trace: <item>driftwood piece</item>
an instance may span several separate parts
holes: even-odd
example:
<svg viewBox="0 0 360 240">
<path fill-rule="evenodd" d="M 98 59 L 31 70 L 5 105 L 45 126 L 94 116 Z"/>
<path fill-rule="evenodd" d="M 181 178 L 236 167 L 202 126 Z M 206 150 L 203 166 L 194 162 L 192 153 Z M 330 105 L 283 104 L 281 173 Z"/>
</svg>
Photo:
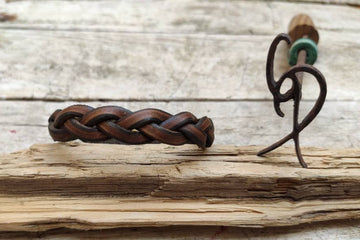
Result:
<svg viewBox="0 0 360 240">
<path fill-rule="evenodd" d="M 294 225 L 307 222 L 343 219 L 360 218 L 360 149 L 332 150 L 304 148 L 304 156 L 309 165 L 309 169 L 304 169 L 299 166 L 292 148 L 283 148 L 265 157 L 258 157 L 254 155 L 260 147 L 215 146 L 204 151 L 192 146 L 184 146 L 178 147 L 161 145 L 130 146 L 106 144 L 87 144 L 74 142 L 65 144 L 34 145 L 27 150 L 0 156 L 0 229 L 12 231 L 39 231 L 61 227 L 81 229 L 99 229 L 130 226 L 201 225 L 257 226 L 255 227 Z"/>
</svg>

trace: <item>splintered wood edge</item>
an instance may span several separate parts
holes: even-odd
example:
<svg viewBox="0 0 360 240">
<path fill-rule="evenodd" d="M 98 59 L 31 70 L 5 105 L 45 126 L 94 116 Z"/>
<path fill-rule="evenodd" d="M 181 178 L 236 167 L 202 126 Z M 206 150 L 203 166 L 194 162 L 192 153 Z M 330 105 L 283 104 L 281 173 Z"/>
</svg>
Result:
<svg viewBox="0 0 360 240">
<path fill-rule="evenodd" d="M 169 146 L 160 144 L 136 146 L 109 144 L 89 144 L 74 142 L 67 143 L 35 145 L 26 150 L 11 154 L 0 156 L 1 165 L 0 172 L 0 195 L 33 196 L 37 194 L 47 195 L 76 196 L 104 196 L 108 195 L 119 196 L 143 196 L 178 198 L 202 198 L 212 197 L 245 199 L 250 198 L 265 199 L 290 199 L 294 201 L 320 199 L 351 199 L 360 197 L 360 151 L 356 149 L 345 149 L 341 150 L 308 148 L 303 149 L 304 157 L 310 168 L 305 169 L 300 166 L 292 148 L 284 147 L 264 157 L 255 156 L 262 147 L 252 146 L 214 146 L 204 151 L 195 146 Z"/>
<path fill-rule="evenodd" d="M 0 154 L 0 159 L 9 161 L 8 163 L 16 164 L 26 162 L 31 163 L 38 162 L 53 163 L 58 162 L 69 163 L 69 166 L 74 163 L 105 165 L 109 163 L 114 163 L 143 164 L 147 165 L 164 163 L 171 164 L 191 161 L 208 162 L 216 161 L 233 162 L 270 165 L 276 167 L 295 167 L 301 169 L 294 151 L 294 147 L 290 146 L 283 146 L 261 157 L 255 156 L 265 146 L 253 146 L 214 145 L 203 150 L 194 145 L 187 144 L 180 146 L 174 146 L 162 144 L 129 145 L 123 144 L 99 143 L 86 143 L 75 141 L 62 143 L 36 144 L 26 149 L 9 154 Z M 331 149 L 311 147 L 302 147 L 302 153 L 310 169 L 321 169 L 336 168 L 343 169 L 360 168 L 360 149 L 355 148 Z"/>
<path fill-rule="evenodd" d="M 86 230 L 125 227 L 183 225 L 221 225 L 247 227 L 285 226 L 320 221 L 360 218 L 360 151 L 356 149 L 328 149 L 304 148 L 303 152 L 310 169 L 301 169 L 291 147 L 283 147 L 265 157 L 256 157 L 256 153 L 262 147 L 254 146 L 215 146 L 203 151 L 194 146 L 189 145 L 176 147 L 158 144 L 152 145 L 132 146 L 108 144 L 91 144 L 72 142 L 70 143 L 44 144 L 35 145 L 26 150 L 0 156 L 0 229 L 7 231 L 42 231 L 63 227 Z"/>
<path fill-rule="evenodd" d="M 243 201 L 219 199 L 193 200 L 185 200 L 141 198 L 92 198 L 40 197 L 22 198 L 0 197 L 0 228 L 4 231 L 43 231 L 62 227 L 85 230 L 102 229 L 125 227 L 163 226 L 178 225 L 219 225 L 245 227 L 262 227 L 287 226 L 320 221 L 360 218 L 360 200 L 335 200 L 329 201 L 323 200 L 304 201 L 296 203 L 288 201 Z"/>
</svg>

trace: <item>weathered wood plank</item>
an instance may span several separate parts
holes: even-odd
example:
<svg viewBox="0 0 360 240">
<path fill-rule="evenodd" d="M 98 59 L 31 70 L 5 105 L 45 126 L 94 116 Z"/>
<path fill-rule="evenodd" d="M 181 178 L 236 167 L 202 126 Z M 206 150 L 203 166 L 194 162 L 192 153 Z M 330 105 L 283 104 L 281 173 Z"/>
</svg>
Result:
<svg viewBox="0 0 360 240">
<path fill-rule="evenodd" d="M 246 145 L 268 145 L 289 133 L 292 128 L 292 103 L 282 106 L 286 115 L 284 119 L 279 118 L 275 113 L 271 102 L 105 102 L 87 102 L 86 104 L 96 107 L 107 105 L 118 105 L 134 111 L 146 108 L 159 108 L 174 114 L 183 111 L 190 111 L 199 117 L 207 115 L 213 119 L 215 127 L 215 144 Z M 61 109 L 76 103 L 72 102 L 44 102 L 38 101 L 34 102 L 22 101 L 1 101 L 0 106 L 0 130 L 1 134 L 0 143 L 0 152 L 11 152 L 26 148 L 35 143 L 41 143 L 52 142 L 47 130 L 47 120 L 51 113 L 57 109 Z M 301 144 L 305 146 L 332 147 L 360 147 L 360 114 L 358 102 L 327 102 L 319 115 L 300 135 Z M 312 107 L 313 102 L 302 102 L 301 107 L 301 117 Z"/>
<path fill-rule="evenodd" d="M 344 5 L 358 6 L 360 3 L 358 0 L 276 0 L 279 1 L 299 3 L 301 2 L 314 3 L 333 4 Z"/>
<path fill-rule="evenodd" d="M 218 146 L 203 151 L 193 146 L 170 147 L 165 145 L 127 146 L 104 144 L 83 144 L 69 143 L 59 144 L 35 145 L 24 151 L 0 156 L 2 164 L 0 171 L 0 229 L 10 231 L 41 231 L 62 227 L 81 229 L 100 229 L 137 226 L 201 225 L 218 225 L 252 227 L 279 226 L 295 225 L 306 222 L 360 218 L 360 149 L 320 149 L 308 148 L 303 151 L 309 165 L 308 169 L 301 168 L 288 147 L 264 157 L 259 157 L 255 155 L 259 147 L 250 146 L 246 147 Z"/>
<path fill-rule="evenodd" d="M 61 32 L 0 30 L 0 97 L 4 99 L 25 99 L 96 100 L 100 99 L 115 100 L 173 100 L 212 99 L 216 100 L 247 99 L 270 99 L 271 95 L 268 90 L 265 81 L 265 67 L 266 55 L 273 36 L 211 36 L 107 33 L 89 32 Z M 360 33 L 341 33 L 321 31 L 322 40 L 319 46 L 320 56 L 315 66 L 320 69 L 327 78 L 328 86 L 328 100 L 360 100 L 360 94 L 358 58 L 360 54 Z M 318 92 L 313 79 L 307 77 L 304 82 L 304 99 L 316 99 Z M 277 63 L 277 73 L 281 73 L 287 68 L 285 47 L 279 51 Z"/>
<path fill-rule="evenodd" d="M 353 240 L 358 238 L 359 234 L 359 230 L 360 220 L 341 220 L 343 221 L 320 222 L 315 222 L 298 226 L 293 226 L 265 228 L 249 228 L 202 226 L 179 226 L 135 228 L 122 228 L 103 230 L 97 230 L 83 231 L 67 229 L 60 229 L 52 230 L 40 233 L 32 232 L 0 232 L 0 239 L 6 240 L 10 239 L 17 240 L 42 238 L 40 239 L 58 239 L 67 240 L 90 239 L 99 238 L 109 240 L 127 240 L 131 239 L 144 240 L 155 239 L 159 240 L 180 239 L 191 239 L 195 240 L 214 239 L 245 239 L 270 240 L 291 240 L 308 239 L 339 240 L 339 236 L 343 240 Z"/>
<path fill-rule="evenodd" d="M 282 2 L 301 3 L 321 3 L 325 4 L 344 5 L 356 6 L 359 4 L 358 0 L 273 0 L 277 2 Z M 18 0 L 5 0 L 6 3 L 10 3 L 20 1 Z M 84 0 L 87 1 L 93 2 L 96 1 L 100 1 L 98 0 Z M 41 1 L 46 2 L 52 1 L 54 0 L 43 0 Z M 265 3 L 269 0 L 260 0 L 258 1 L 262 1 Z M 35 1 L 33 0 L 19 0 L 22 1 Z M 252 1 L 250 0 L 236 0 L 239 1 Z M 110 0 L 106 0 L 108 1 Z"/>
<path fill-rule="evenodd" d="M 311 15 L 319 29 L 342 31 L 346 30 L 355 31 L 360 30 L 360 17 L 355 7 L 334 5 L 270 1 L 194 1 L 188 0 L 144 1 L 76 1 L 76 5 L 73 1 L 38 1 L 15 1 L 6 5 L 5 10 L 18 16 L 17 20 L 13 22 L 7 22 L 0 24 L 2 28 L 23 28 L 74 30 L 119 31 L 127 32 L 196 33 L 221 34 L 271 34 L 285 30 L 292 16 L 300 12 L 305 12 Z M 359 0 L 349 0 L 340 2 L 356 5 L 360 5 Z"/>
<path fill-rule="evenodd" d="M 114 196 L 186 198 L 192 198 L 199 199 L 205 197 L 269 200 L 284 199 L 297 201 L 306 200 L 356 199 L 360 197 L 360 149 L 327 149 L 303 148 L 303 154 L 309 168 L 302 168 L 298 162 L 292 148 L 286 147 L 264 157 L 255 156 L 262 147 L 256 146 L 245 146 L 237 147 L 228 145 L 220 146 L 214 146 L 204 151 L 195 146 L 169 146 L 162 144 L 158 144 L 138 146 L 130 146 L 111 144 L 85 144 L 84 143 L 66 143 L 35 145 L 26 150 L 10 154 L 0 155 L 1 166 L 0 173 L 0 195 L 33 196 L 43 195 L 68 196 Z"/>
<path fill-rule="evenodd" d="M 79 198 L 53 197 L 41 198 L 37 197 L 27 198 L 12 198 L 0 197 L 0 228 L 7 231 L 43 231 L 62 227 L 85 230 L 96 229 L 106 229 L 120 227 L 137 227 L 183 225 L 195 225 L 199 226 L 220 225 L 246 227 L 285 226 L 320 221 L 359 218 L 360 208 L 360 200 L 335 200 L 323 201 L 319 200 L 296 203 L 285 201 L 261 202 L 253 203 L 238 201 L 225 201 L 220 199 L 196 200 L 144 199 L 109 198 L 105 199 L 99 198 Z"/>
</svg>

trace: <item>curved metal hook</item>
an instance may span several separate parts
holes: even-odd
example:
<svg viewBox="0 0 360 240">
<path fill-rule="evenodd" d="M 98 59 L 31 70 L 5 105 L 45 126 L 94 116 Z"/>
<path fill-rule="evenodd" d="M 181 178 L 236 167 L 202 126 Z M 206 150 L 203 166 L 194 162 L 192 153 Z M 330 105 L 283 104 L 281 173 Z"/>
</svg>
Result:
<svg viewBox="0 0 360 240">
<path fill-rule="evenodd" d="M 292 67 L 280 77 L 278 81 L 274 81 L 274 74 L 273 69 L 274 63 L 274 57 L 278 44 L 283 40 L 290 44 L 291 44 L 290 37 L 286 34 L 279 34 L 271 44 L 268 55 L 266 69 L 266 74 L 268 87 L 273 96 L 273 100 L 275 111 L 281 117 L 285 116 L 281 110 L 280 103 L 288 101 L 292 99 L 294 100 L 293 125 L 293 131 L 277 142 L 259 152 L 258 157 L 279 147 L 290 139 L 293 139 L 295 143 L 296 154 L 301 165 L 306 168 L 307 166 L 302 156 L 299 143 L 299 134 L 304 128 L 310 124 L 320 111 L 325 101 L 327 92 L 327 88 L 325 79 L 321 72 L 314 67 L 307 64 L 297 65 Z M 301 96 L 301 83 L 295 74 L 299 72 L 306 72 L 312 74 L 316 79 L 320 88 L 320 93 L 318 98 L 313 107 L 300 123 L 298 122 L 299 108 Z M 292 80 L 292 86 L 285 94 L 281 94 L 280 90 L 283 83 L 288 78 Z"/>
<path fill-rule="evenodd" d="M 280 108 L 280 104 L 281 102 L 285 102 L 293 98 L 293 90 L 289 89 L 285 94 L 281 94 L 280 92 L 280 88 L 282 84 L 285 79 L 281 81 L 281 78 L 277 83 L 274 79 L 274 61 L 275 53 L 277 49 L 277 47 L 281 41 L 286 41 L 289 46 L 291 44 L 291 40 L 289 36 L 289 35 L 282 33 L 276 36 L 271 45 L 268 52 L 266 67 L 266 74 L 267 84 L 269 89 L 273 96 L 274 100 L 274 107 L 276 112 L 280 117 L 284 117 L 284 113 L 282 112 Z"/>
</svg>

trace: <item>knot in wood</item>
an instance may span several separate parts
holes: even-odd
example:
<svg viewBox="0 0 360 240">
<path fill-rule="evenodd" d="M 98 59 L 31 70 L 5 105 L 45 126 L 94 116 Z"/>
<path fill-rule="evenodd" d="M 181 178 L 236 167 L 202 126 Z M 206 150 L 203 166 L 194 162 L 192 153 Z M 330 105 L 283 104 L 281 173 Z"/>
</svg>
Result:
<svg viewBox="0 0 360 240">
<path fill-rule="evenodd" d="M 188 143 L 196 144 L 201 148 L 210 147 L 214 140 L 214 128 L 212 120 L 206 116 L 199 119 L 189 112 L 183 112 L 173 115 L 158 109 L 145 109 L 133 112 L 121 107 L 115 106 L 107 106 L 95 108 L 85 105 L 73 105 L 61 110 L 57 110 L 50 116 L 48 128 L 51 136 L 55 141 L 69 141 L 77 139 L 87 142 L 102 142 L 110 139 L 114 139 L 123 143 L 134 144 L 141 144 L 155 142 L 159 142 L 174 145 L 180 145 Z"/>
</svg>

